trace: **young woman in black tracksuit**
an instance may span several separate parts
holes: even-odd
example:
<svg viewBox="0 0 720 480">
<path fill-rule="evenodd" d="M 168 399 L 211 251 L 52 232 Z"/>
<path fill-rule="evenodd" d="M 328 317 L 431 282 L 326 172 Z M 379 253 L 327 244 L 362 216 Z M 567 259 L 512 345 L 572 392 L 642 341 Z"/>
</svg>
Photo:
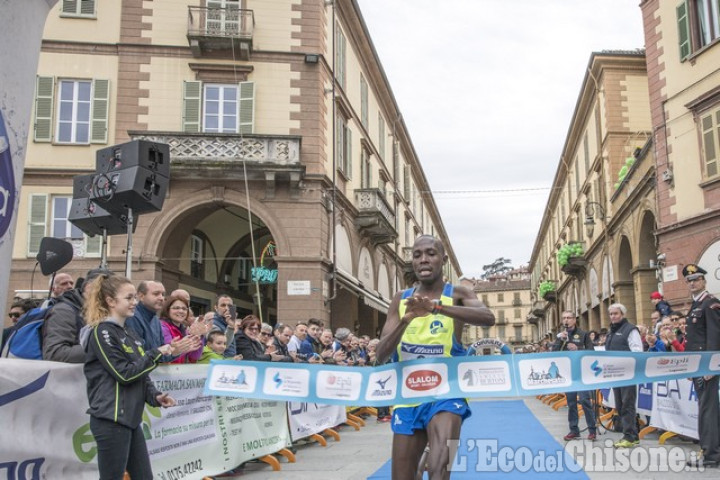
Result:
<svg viewBox="0 0 720 480">
<path fill-rule="evenodd" d="M 86 376 L 91 430 L 97 443 L 98 465 L 101 480 L 122 479 L 126 469 L 133 480 L 153 479 L 149 457 L 141 425 L 141 420 L 145 402 L 154 406 L 169 407 L 175 405 L 175 399 L 158 391 L 149 378 L 149 374 L 158 364 L 162 355 L 172 355 L 174 348 L 169 344 L 144 352 L 141 341 L 132 331 L 124 329 L 125 319 L 132 315 L 137 301 L 135 288 L 129 280 L 121 276 L 103 274 L 92 282 L 87 293 L 84 307 L 85 319 L 88 326 L 82 334 L 86 355 L 84 370 Z"/>
</svg>

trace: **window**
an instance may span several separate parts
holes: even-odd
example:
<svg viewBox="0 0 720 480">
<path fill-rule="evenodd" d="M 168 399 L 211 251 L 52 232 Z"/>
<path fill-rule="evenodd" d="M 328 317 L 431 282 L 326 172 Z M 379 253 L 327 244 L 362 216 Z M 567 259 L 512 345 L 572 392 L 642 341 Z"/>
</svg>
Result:
<svg viewBox="0 0 720 480">
<path fill-rule="evenodd" d="M 694 53 L 715 42 L 720 38 L 720 6 L 718 0 L 685 0 L 676 7 L 676 13 L 677 17 L 680 60 L 684 61 Z"/>
<path fill-rule="evenodd" d="M 360 76 L 361 106 L 361 121 L 366 130 L 369 128 L 369 123 L 368 100 L 368 86 L 367 82 L 362 74 Z"/>
<path fill-rule="evenodd" d="M 35 142 L 49 142 L 54 141 L 59 144 L 75 144 L 107 143 L 109 92 L 109 81 L 96 79 L 61 79 L 56 82 L 54 77 L 38 76 L 36 80 L 36 92 L 34 114 L 34 128 L 33 137 Z M 56 117 L 52 118 L 55 111 Z M 54 103 L 57 96 L 57 104 Z"/>
<path fill-rule="evenodd" d="M 346 178 L 350 179 L 352 176 L 352 132 L 348 126 L 346 120 L 342 115 L 338 115 L 336 119 L 336 156 L 337 168 Z"/>
<path fill-rule="evenodd" d="M 497 330 L 499 339 L 504 341 L 505 337 L 505 326 L 499 326 Z"/>
<path fill-rule="evenodd" d="M 361 188 L 364 189 L 371 188 L 372 182 L 372 177 L 370 156 L 367 150 L 363 149 L 361 153 Z"/>
<path fill-rule="evenodd" d="M 254 119 L 255 87 L 254 82 L 242 82 L 236 84 L 205 83 L 197 81 L 185 81 L 183 85 L 183 131 L 190 133 L 204 132 L 209 133 L 233 133 L 250 134 L 254 133 Z"/>
<path fill-rule="evenodd" d="M 385 142 L 386 138 L 385 129 L 385 122 L 381 114 L 378 112 L 378 149 L 380 158 L 382 161 L 385 157 Z"/>
<path fill-rule="evenodd" d="M 409 165 L 404 165 L 403 191 L 403 195 L 405 200 L 409 202 L 411 191 L 411 173 Z"/>
<path fill-rule="evenodd" d="M 514 329 L 515 329 L 514 336 L 515 337 L 514 340 L 516 342 L 521 342 L 523 341 L 522 336 L 522 326 L 515 326 Z"/>
<path fill-rule="evenodd" d="M 218 35 L 235 36 L 239 34 L 239 4 L 238 0 L 207 0 L 206 5 L 208 9 L 206 19 L 206 28 L 208 32 L 214 35 Z"/>
<path fill-rule="evenodd" d="M 521 319 L 521 310 L 516 308 L 515 310 L 514 308 L 514 319 Z"/>
<path fill-rule="evenodd" d="M 704 160 L 705 174 L 708 178 L 715 177 L 718 173 L 718 151 L 720 148 L 720 109 L 717 109 L 699 118 L 702 131 L 702 139 L 704 154 Z"/>
<path fill-rule="evenodd" d="M 346 39 L 341 29 L 339 24 L 336 23 L 335 44 L 335 77 L 341 88 L 345 89 L 346 81 L 346 69 L 345 65 L 346 53 Z"/>
<path fill-rule="evenodd" d="M 393 179 L 395 183 L 399 185 L 400 177 L 400 169 L 399 150 L 399 146 L 398 142 L 394 141 L 392 143 L 393 173 L 394 177 Z"/>
<path fill-rule="evenodd" d="M 583 142 L 583 149 L 585 169 L 586 175 L 589 175 L 590 170 L 589 149 L 588 134 L 589 133 L 585 132 Z"/>
<path fill-rule="evenodd" d="M 497 313 L 497 320 L 499 324 L 501 324 L 505 322 L 505 311 L 503 310 L 498 310 Z"/>
<path fill-rule="evenodd" d="M 29 198 L 28 231 L 28 239 L 27 252 L 28 256 L 35 256 L 38 252 L 42 238 L 48 235 L 48 220 L 49 222 L 49 236 L 65 240 L 73 244 L 74 255 L 80 257 L 92 257 L 101 255 L 102 238 L 98 235 L 94 237 L 89 237 L 68 221 L 72 200 L 71 196 L 49 196 L 45 194 L 31 194 Z"/>
<path fill-rule="evenodd" d="M 488 304 L 488 295 L 486 294 L 482 294 L 481 299 L 482 297 L 482 302 L 486 307 Z"/>
<path fill-rule="evenodd" d="M 95 9 L 95 0 L 63 0 L 62 5 L 61 16 L 73 16 L 95 17 L 96 14 Z"/>
<path fill-rule="evenodd" d="M 190 238 L 190 265 L 191 275 L 195 278 L 204 278 L 204 240 L 199 234 L 192 234 Z"/>
<path fill-rule="evenodd" d="M 504 302 L 504 293 L 499 293 L 498 292 L 497 297 L 498 302 Z"/>
</svg>

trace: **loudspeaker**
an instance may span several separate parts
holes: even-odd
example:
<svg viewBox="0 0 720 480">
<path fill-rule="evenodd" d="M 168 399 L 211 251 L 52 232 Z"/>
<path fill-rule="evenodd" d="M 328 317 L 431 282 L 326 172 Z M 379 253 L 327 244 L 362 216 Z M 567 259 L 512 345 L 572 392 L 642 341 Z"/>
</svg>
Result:
<svg viewBox="0 0 720 480">
<path fill-rule="evenodd" d="M 92 185 L 96 174 L 88 174 L 86 175 L 78 175 L 73 177 L 73 199 L 85 198 L 89 198 L 91 193 Z"/>
<path fill-rule="evenodd" d="M 156 172 L 138 166 L 112 171 L 106 174 L 96 175 L 90 197 L 93 201 L 110 213 L 115 213 L 119 215 L 126 214 L 128 208 L 132 208 L 134 215 L 161 210 L 167 191 L 169 181 L 168 177 L 160 175 Z"/>
<path fill-rule="evenodd" d="M 96 152 L 96 170 L 98 174 L 109 173 L 119 170 L 134 167 L 143 167 L 161 176 L 170 177 L 170 156 L 169 145 L 145 140 L 135 140 L 123 144 L 119 144 L 107 148 L 101 149 Z"/>
<path fill-rule="evenodd" d="M 86 234 L 91 236 L 102 235 L 103 229 L 107 229 L 107 235 L 127 234 L 127 214 L 119 215 L 110 213 L 88 198 L 73 198 L 71 205 L 68 220 L 70 222 Z M 137 227 L 137 219 L 134 220 L 133 227 L 133 233 Z"/>
<path fill-rule="evenodd" d="M 42 274 L 47 276 L 56 272 L 69 263 L 73 257 L 73 247 L 70 243 L 60 239 L 52 237 L 43 237 L 40 244 L 39 251 L 36 258 L 40 265 Z"/>
</svg>

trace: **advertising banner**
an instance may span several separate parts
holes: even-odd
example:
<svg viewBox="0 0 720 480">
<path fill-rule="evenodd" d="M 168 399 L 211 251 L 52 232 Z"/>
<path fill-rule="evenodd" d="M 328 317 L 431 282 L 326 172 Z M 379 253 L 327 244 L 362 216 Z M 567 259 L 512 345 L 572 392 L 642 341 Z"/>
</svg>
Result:
<svg viewBox="0 0 720 480">
<path fill-rule="evenodd" d="M 697 429 L 698 407 L 698 398 L 692 381 L 685 378 L 667 381 L 654 382 L 651 420 L 650 425 L 658 428 L 697 439 L 698 435 Z"/>
<path fill-rule="evenodd" d="M 247 461 L 279 450 L 291 444 L 287 423 L 287 407 L 285 402 L 216 397 L 203 394 L 207 373 L 207 365 L 160 366 L 150 375 L 156 387 L 176 399 L 178 406 L 166 409 L 146 407 L 141 421 L 156 480 L 197 479 L 227 471 Z M 0 478 L 50 478 L 97 479 L 96 446 L 89 425 L 88 406 L 82 365 L 28 360 L 0 359 L 0 419 L 2 431 L 7 433 L 0 436 Z"/>
<path fill-rule="evenodd" d="M 368 406 L 381 406 L 432 401 L 439 399 L 523 396 L 601 389 L 720 373 L 720 353 L 707 352 L 673 353 L 575 351 L 514 355 L 426 358 L 374 367 L 350 367 L 310 364 L 274 364 L 259 362 L 212 360 L 204 393 L 211 395 L 258 398 L 351 406 L 361 404 Z M 642 408 L 649 409 L 644 395 Z"/>
<path fill-rule="evenodd" d="M 289 428 L 292 441 L 298 440 L 334 427 L 343 423 L 347 420 L 347 416 L 345 407 L 337 405 L 330 405 L 313 403 L 287 402 L 288 412 Z"/>
</svg>

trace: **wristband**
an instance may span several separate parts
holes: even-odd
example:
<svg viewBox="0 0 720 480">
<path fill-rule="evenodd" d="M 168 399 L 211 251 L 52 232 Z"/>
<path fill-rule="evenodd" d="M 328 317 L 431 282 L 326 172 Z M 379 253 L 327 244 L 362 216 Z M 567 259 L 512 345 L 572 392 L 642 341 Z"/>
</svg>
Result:
<svg viewBox="0 0 720 480">
<path fill-rule="evenodd" d="M 442 309 L 442 305 L 439 300 L 433 300 L 434 305 L 431 311 L 432 314 L 438 314 Z"/>
</svg>

